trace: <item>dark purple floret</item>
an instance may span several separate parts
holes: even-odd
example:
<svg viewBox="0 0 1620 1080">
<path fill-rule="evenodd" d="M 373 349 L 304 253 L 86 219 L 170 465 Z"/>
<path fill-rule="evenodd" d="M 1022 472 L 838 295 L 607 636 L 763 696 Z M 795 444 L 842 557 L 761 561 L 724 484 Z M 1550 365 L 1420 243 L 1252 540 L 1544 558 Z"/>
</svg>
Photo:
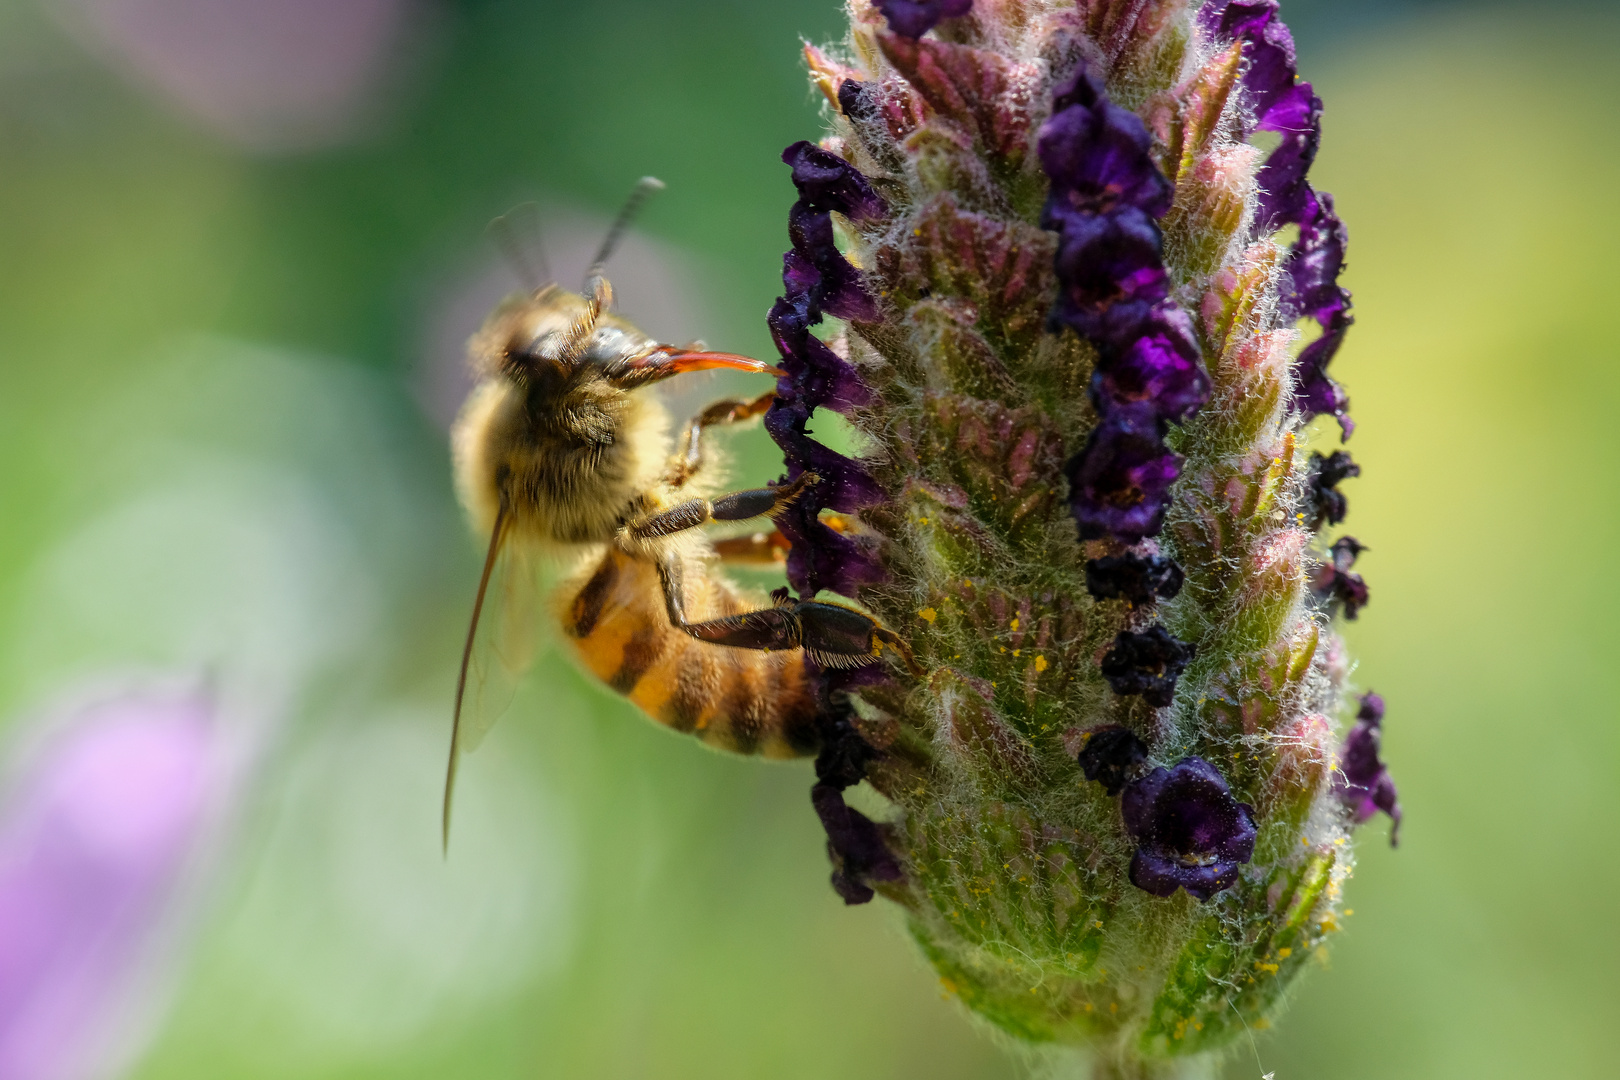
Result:
<svg viewBox="0 0 1620 1080">
<path fill-rule="evenodd" d="M 1329 193 L 1316 193 L 1310 217 L 1302 221 L 1300 235 L 1291 248 L 1288 262 L 1289 284 L 1282 297 L 1282 315 L 1290 320 L 1308 316 L 1321 325 L 1323 333 L 1302 352 L 1295 363 L 1296 401 L 1307 415 L 1330 414 L 1336 416 L 1347 439 L 1355 424 L 1345 413 L 1349 403 L 1342 389 L 1326 373 L 1326 367 L 1333 358 L 1352 322 L 1350 292 L 1337 283 L 1344 266 L 1347 234 Z"/>
<path fill-rule="evenodd" d="M 1317 595 L 1331 603 L 1342 605 L 1345 617 L 1353 622 L 1358 616 L 1359 610 L 1368 603 L 1369 589 L 1361 575 L 1350 571 L 1359 554 L 1367 549 L 1352 537 L 1346 536 L 1336 541 L 1330 549 L 1330 561 L 1319 567 L 1313 581 L 1313 588 Z"/>
<path fill-rule="evenodd" d="M 792 168 L 792 180 L 798 190 L 801 202 L 811 209 L 822 211 L 837 211 L 857 223 L 880 219 L 887 213 L 887 205 L 858 170 L 839 156 L 808 141 L 802 140 L 786 148 L 781 159 Z"/>
<path fill-rule="evenodd" d="M 1291 223 L 1300 227 L 1300 236 L 1291 249 L 1288 269 L 1293 283 L 1281 299 L 1286 318 L 1309 316 L 1322 326 L 1322 335 L 1302 352 L 1295 365 L 1296 402 L 1307 415 L 1334 414 L 1347 439 L 1355 426 L 1346 413 L 1348 402 L 1342 389 L 1325 373 L 1351 323 L 1349 293 L 1338 285 L 1348 238 L 1329 195 L 1314 191 L 1306 178 L 1320 145 L 1322 103 L 1308 83 L 1298 82 L 1293 38 L 1278 16 L 1277 0 L 1245 2 L 1210 0 L 1199 10 L 1199 23 L 1207 35 L 1244 41 L 1248 64 L 1243 77 L 1257 128 L 1281 133 L 1281 140 L 1258 172 L 1259 200 L 1254 228 L 1264 235 Z"/>
<path fill-rule="evenodd" d="M 1362 697 L 1356 723 L 1351 729 L 1341 750 L 1341 772 L 1335 776 L 1335 793 L 1350 812 L 1355 823 L 1360 824 L 1381 810 L 1391 818 L 1390 842 L 1392 847 L 1398 845 L 1398 830 L 1403 816 L 1394 783 L 1380 759 L 1381 727 L 1385 705 L 1379 695 L 1370 693 Z"/>
<path fill-rule="evenodd" d="M 811 790 L 812 803 L 828 836 L 828 852 L 834 868 L 830 879 L 834 888 L 849 906 L 869 902 L 875 895 L 869 881 L 897 881 L 903 877 L 899 862 L 889 849 L 879 826 L 860 812 L 846 805 L 840 788 L 818 782 Z"/>
<path fill-rule="evenodd" d="M 1061 290 L 1050 317 L 1054 330 L 1066 326 L 1097 345 L 1099 357 L 1091 393 L 1101 419 L 1084 449 L 1067 465 L 1071 507 L 1084 539 L 1110 537 L 1131 544 L 1162 529 L 1170 485 L 1179 477 L 1180 459 L 1162 444 L 1166 422 L 1184 422 L 1205 402 L 1210 386 L 1190 319 L 1168 300 L 1169 278 L 1163 263 L 1163 237 L 1156 220 L 1169 210 L 1173 188 L 1152 159 L 1152 139 L 1139 116 L 1108 101 L 1101 81 L 1082 63 L 1055 94 L 1053 113 L 1040 130 L 1037 149 L 1050 184 L 1041 224 L 1060 233 L 1054 266 Z"/>
<path fill-rule="evenodd" d="M 1140 774 L 1147 759 L 1147 746 L 1132 732 L 1123 726 L 1108 725 L 1089 732 L 1076 758 L 1087 780 L 1101 783 L 1109 796 L 1118 795 L 1124 786 Z"/>
<path fill-rule="evenodd" d="M 1094 375 L 1091 392 L 1100 412 L 1106 414 L 1121 406 L 1149 406 L 1164 420 L 1182 423 L 1202 406 L 1210 394 L 1211 382 L 1202 364 L 1190 318 L 1181 309 L 1163 303 L 1140 328 L 1140 334 L 1126 349 L 1104 353 Z"/>
<path fill-rule="evenodd" d="M 1142 120 L 1133 112 L 1106 100 L 1102 82 L 1082 64 L 1056 93 L 1051 117 L 1038 133 L 1038 152 L 1044 169 L 1051 182 L 1050 208 L 1076 209 L 1099 215 L 1122 205 L 1134 206 L 1153 218 L 1162 217 L 1170 207 L 1174 190 L 1151 157 L 1152 140 Z"/>
<path fill-rule="evenodd" d="M 860 272 L 836 247 L 831 217 L 827 212 L 807 209 L 802 202 L 795 204 L 790 213 L 790 237 L 794 247 L 784 255 L 783 285 L 790 294 L 802 293 L 808 296 L 813 307 L 822 312 L 844 318 L 871 320 L 878 318 L 877 308 L 862 283 Z"/>
<path fill-rule="evenodd" d="M 1174 638 L 1160 625 L 1153 625 L 1143 632 L 1120 631 L 1102 661 L 1099 669 L 1117 695 L 1140 694 L 1147 703 L 1158 708 L 1172 705 L 1177 679 L 1196 653 L 1196 646 Z"/>
<path fill-rule="evenodd" d="M 1131 544 L 1161 531 L 1168 506 L 1170 488 L 1179 475 L 1181 459 L 1163 445 L 1159 418 L 1149 410 L 1121 408 L 1110 411 L 1092 432 L 1084 449 L 1065 466 L 1070 486 L 1070 504 L 1084 540 L 1112 537 Z"/>
<path fill-rule="evenodd" d="M 784 294 L 772 308 L 767 321 L 782 359 L 776 399 L 764 424 L 784 452 L 789 481 L 811 470 L 822 478 L 776 520 L 792 546 L 787 563 L 789 581 L 804 595 L 827 589 L 851 595 L 862 584 L 883 580 L 884 573 L 871 541 L 834 531 L 818 519 L 822 509 L 850 513 L 884 500 L 885 492 L 859 463 L 812 439 L 808 426 L 817 407 L 844 412 L 867 403 L 871 395 L 854 368 L 811 332 L 827 313 L 855 319 L 874 319 L 878 312 L 856 269 L 835 246 L 831 212 L 840 212 L 855 221 L 871 220 L 886 212 L 885 204 L 859 172 L 838 156 L 802 140 L 783 152 L 800 197 L 790 211 L 789 232 L 793 247 L 784 257 Z"/>
<path fill-rule="evenodd" d="M 1257 126 L 1270 130 L 1285 130 L 1290 119 L 1301 107 L 1299 85 L 1295 82 L 1296 66 L 1295 44 L 1288 28 L 1278 17 L 1279 5 L 1276 0 L 1230 3 L 1225 0 L 1209 0 L 1199 12 L 1199 21 L 1207 33 L 1218 38 L 1242 39 L 1247 43 L 1246 56 L 1248 64 L 1242 79 L 1249 92 Z"/>
<path fill-rule="evenodd" d="M 844 79 L 838 84 L 837 97 L 840 111 L 854 122 L 871 123 L 881 119 L 881 110 L 873 100 L 867 83 L 856 79 Z"/>
<path fill-rule="evenodd" d="M 1315 213 L 1301 225 L 1300 235 L 1291 247 L 1285 268 L 1289 277 L 1280 297 L 1282 318 L 1289 321 L 1308 316 L 1324 326 L 1350 307 L 1350 294 L 1337 283 L 1344 268 L 1348 237 L 1346 228 L 1337 216 L 1332 196 L 1327 193 L 1318 193 Z"/>
<path fill-rule="evenodd" d="M 1156 598 L 1170 599 L 1179 593 L 1184 581 L 1183 569 L 1172 559 L 1157 555 L 1146 557 L 1132 553 L 1104 557 L 1088 561 L 1085 565 L 1086 584 L 1089 593 L 1098 600 L 1123 599 L 1138 607 L 1151 602 Z"/>
<path fill-rule="evenodd" d="M 1361 469 L 1346 451 L 1335 451 L 1326 457 L 1316 452 L 1311 453 L 1308 473 L 1306 499 L 1309 517 L 1308 528 L 1314 531 L 1321 529 L 1324 524 L 1336 525 L 1343 521 L 1347 512 L 1347 497 L 1337 490 L 1337 485 L 1345 479 L 1360 475 Z"/>
<path fill-rule="evenodd" d="M 1113 350 L 1127 348 L 1168 293 L 1168 276 L 1162 261 L 1162 234 L 1153 219 L 1137 207 L 1123 206 L 1102 215 L 1049 205 L 1043 216 L 1042 226 L 1061 232 L 1055 264 L 1061 290 L 1052 314 L 1053 322 L 1073 328 L 1078 334 Z"/>
<path fill-rule="evenodd" d="M 897 34 L 913 39 L 919 38 L 945 18 L 962 16 L 968 13 L 972 5 L 972 0 L 875 0 L 875 5 L 887 20 L 891 30 Z"/>
<path fill-rule="evenodd" d="M 1199 757 L 1188 757 L 1169 769 L 1159 767 L 1125 787 L 1120 808 L 1125 826 L 1139 843 L 1128 873 L 1133 884 L 1154 896 L 1169 897 L 1180 887 L 1202 902 L 1236 882 L 1240 865 L 1251 859 L 1257 834 L 1252 807 L 1234 799 L 1224 778 L 1211 764 Z"/>
</svg>

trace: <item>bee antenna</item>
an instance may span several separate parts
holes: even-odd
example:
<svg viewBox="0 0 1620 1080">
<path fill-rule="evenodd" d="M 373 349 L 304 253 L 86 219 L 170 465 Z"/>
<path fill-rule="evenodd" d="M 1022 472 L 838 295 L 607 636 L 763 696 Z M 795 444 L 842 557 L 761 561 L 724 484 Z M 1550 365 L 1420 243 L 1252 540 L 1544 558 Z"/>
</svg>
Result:
<svg viewBox="0 0 1620 1080">
<path fill-rule="evenodd" d="M 612 304 L 612 290 L 604 272 L 606 262 L 618 245 L 641 206 L 649 195 L 665 187 L 663 181 L 647 175 L 638 182 L 618 214 L 593 260 L 584 285 L 584 290 L 589 296 L 587 310 L 570 329 L 561 352 L 567 363 L 572 364 L 577 361 L 601 313 Z"/>
<path fill-rule="evenodd" d="M 666 184 L 654 177 L 646 176 L 640 179 L 622 207 L 593 259 L 585 284 L 586 292 L 593 291 L 593 280 L 602 277 L 605 264 L 619 244 L 628 228 L 648 196 L 664 188 Z"/>
<path fill-rule="evenodd" d="M 519 204 L 491 221 L 486 230 L 522 283 L 533 292 L 554 280 L 544 249 L 543 233 L 538 204 L 532 201 Z M 528 244 L 519 235 L 519 226 L 516 219 L 520 214 L 527 226 Z M 539 266 L 530 263 L 530 253 L 534 256 Z"/>
</svg>

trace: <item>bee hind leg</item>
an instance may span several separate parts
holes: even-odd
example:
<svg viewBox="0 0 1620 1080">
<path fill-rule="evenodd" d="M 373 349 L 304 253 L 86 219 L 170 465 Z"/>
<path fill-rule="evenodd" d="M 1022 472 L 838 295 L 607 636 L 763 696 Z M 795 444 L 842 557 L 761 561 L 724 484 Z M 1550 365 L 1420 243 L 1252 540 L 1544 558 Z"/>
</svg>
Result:
<svg viewBox="0 0 1620 1080">
<path fill-rule="evenodd" d="M 680 562 L 671 558 L 660 565 L 660 576 L 671 625 L 696 639 L 723 646 L 763 650 L 783 650 L 802 648 L 823 667 L 854 668 L 877 662 L 886 647 L 898 654 L 914 676 L 921 677 L 923 672 L 905 641 L 864 613 L 842 605 L 820 601 L 792 599 L 784 588 L 773 593 L 774 607 L 693 623 L 686 618 Z"/>
<path fill-rule="evenodd" d="M 704 429 L 715 425 L 735 423 L 763 414 L 776 398 L 773 390 L 750 401 L 728 399 L 713 403 L 691 419 L 683 432 L 681 449 L 677 452 L 665 480 L 671 487 L 679 488 L 701 470 L 703 462 L 702 442 Z"/>
</svg>

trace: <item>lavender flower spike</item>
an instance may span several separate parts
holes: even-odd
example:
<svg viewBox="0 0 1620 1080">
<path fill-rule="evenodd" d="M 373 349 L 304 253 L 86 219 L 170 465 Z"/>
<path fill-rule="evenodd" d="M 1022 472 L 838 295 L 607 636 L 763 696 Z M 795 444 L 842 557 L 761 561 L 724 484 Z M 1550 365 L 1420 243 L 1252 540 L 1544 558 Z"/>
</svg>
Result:
<svg viewBox="0 0 1620 1080">
<path fill-rule="evenodd" d="M 847 903 L 892 902 L 947 987 L 971 1010 L 1019 1040 L 1088 1048 L 1099 1076 L 1168 1077 L 1272 1015 L 1304 965 L 1328 943 L 1354 858 L 1349 831 L 1376 808 L 1399 814 L 1366 714 L 1336 756 L 1348 664 L 1335 627 L 1364 605 L 1368 585 L 1351 567 L 1359 542 L 1318 532 L 1342 523 L 1349 506 L 1337 486 L 1358 471 L 1348 455 L 1309 446 L 1316 414 L 1348 421 L 1346 395 L 1327 369 L 1347 343 L 1346 230 L 1308 172 L 1322 144 L 1322 100 L 1297 74 L 1298 56 L 1275 0 L 1096 0 L 1044 3 L 847 0 L 851 34 L 844 47 L 805 50 L 832 123 L 825 138 L 788 147 L 782 181 L 787 234 L 780 298 L 767 317 L 785 372 L 766 422 L 793 478 L 812 470 L 823 478 L 778 519 L 791 548 L 787 580 L 800 599 L 829 590 L 858 604 L 906 642 L 914 656 L 846 672 L 806 665 L 821 711 L 813 806 L 827 834 L 833 887 Z M 834 453 L 813 429 L 833 411 L 860 433 L 856 455 Z M 843 795 L 862 781 L 888 799 L 882 818 L 855 811 Z"/>
</svg>

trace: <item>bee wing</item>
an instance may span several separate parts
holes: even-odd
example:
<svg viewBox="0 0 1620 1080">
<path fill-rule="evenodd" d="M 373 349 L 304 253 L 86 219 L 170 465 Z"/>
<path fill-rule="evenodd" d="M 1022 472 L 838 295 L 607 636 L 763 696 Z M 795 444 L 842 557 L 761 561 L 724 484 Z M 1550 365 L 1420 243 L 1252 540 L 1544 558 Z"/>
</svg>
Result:
<svg viewBox="0 0 1620 1080">
<path fill-rule="evenodd" d="M 443 808 L 443 840 L 447 846 L 456 775 L 461 755 L 476 748 L 509 706 L 518 680 L 533 661 L 539 629 L 539 588 L 531 552 L 511 540 L 510 518 L 503 509 L 497 516 L 473 608 L 458 677 Z"/>
</svg>

